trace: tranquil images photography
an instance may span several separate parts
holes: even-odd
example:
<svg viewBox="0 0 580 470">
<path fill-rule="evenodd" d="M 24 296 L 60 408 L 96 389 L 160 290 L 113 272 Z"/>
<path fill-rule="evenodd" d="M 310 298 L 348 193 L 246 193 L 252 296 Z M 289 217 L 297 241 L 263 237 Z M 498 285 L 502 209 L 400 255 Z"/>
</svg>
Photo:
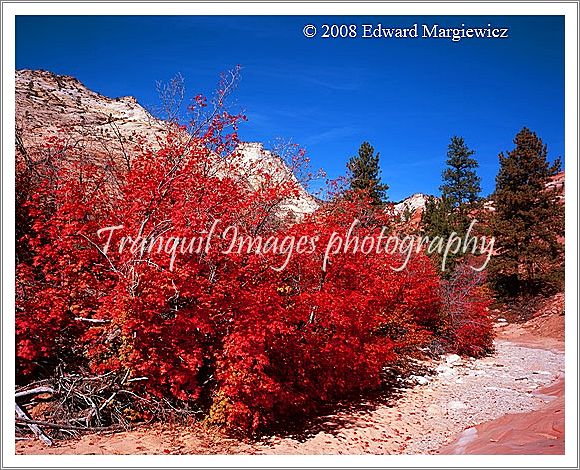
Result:
<svg viewBox="0 0 580 470">
<path fill-rule="evenodd" d="M 5 169 L 14 160 L 15 360 L 15 383 L 3 391 L 15 396 L 14 432 L 2 437 L 21 455 L 198 455 L 567 455 L 565 433 L 565 244 L 566 175 L 565 134 L 565 16 L 527 15 L 522 7 L 519 15 L 426 16 L 270 15 L 15 15 L 15 66 L 4 73 L 15 88 L 15 123 L 4 122 L 4 135 L 15 132 L 13 154 L 4 156 Z"/>
</svg>

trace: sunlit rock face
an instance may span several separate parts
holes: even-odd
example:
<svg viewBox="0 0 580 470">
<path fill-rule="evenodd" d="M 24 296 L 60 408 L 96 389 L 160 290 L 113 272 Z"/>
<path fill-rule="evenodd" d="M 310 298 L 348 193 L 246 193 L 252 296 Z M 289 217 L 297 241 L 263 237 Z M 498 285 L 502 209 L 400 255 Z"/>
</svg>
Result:
<svg viewBox="0 0 580 470">
<path fill-rule="evenodd" d="M 247 180 L 252 187 L 256 190 L 267 184 L 276 184 L 277 182 L 290 181 L 296 183 L 297 189 L 297 195 L 284 201 L 280 206 L 280 211 L 288 213 L 292 213 L 299 216 L 311 213 L 317 210 L 319 205 L 315 198 L 307 192 L 303 186 L 298 182 L 295 176 L 285 163 L 280 157 L 265 149 L 261 143 L 255 142 L 249 142 L 245 143 L 240 143 L 237 150 L 234 163 L 238 170 Z"/>
<path fill-rule="evenodd" d="M 158 145 L 158 139 L 168 131 L 168 124 L 152 115 L 131 96 L 110 98 L 90 90 L 74 77 L 57 75 L 51 72 L 39 70 L 18 70 L 15 77 L 16 91 L 16 120 L 17 144 L 22 145 L 32 159 L 40 154 L 47 138 L 61 137 L 80 150 L 84 158 L 99 162 L 111 162 L 111 158 L 122 167 L 138 153 L 140 145 L 155 149 Z M 302 186 L 282 159 L 264 148 L 261 143 L 240 143 L 229 167 L 257 191 L 266 181 L 266 175 L 270 175 L 271 181 L 289 180 L 298 183 L 296 196 L 280 202 L 279 213 L 299 217 L 313 212 L 320 206 L 315 198 Z M 217 168 L 216 175 L 220 176 L 222 168 L 220 159 L 217 155 L 215 160 Z"/>
</svg>

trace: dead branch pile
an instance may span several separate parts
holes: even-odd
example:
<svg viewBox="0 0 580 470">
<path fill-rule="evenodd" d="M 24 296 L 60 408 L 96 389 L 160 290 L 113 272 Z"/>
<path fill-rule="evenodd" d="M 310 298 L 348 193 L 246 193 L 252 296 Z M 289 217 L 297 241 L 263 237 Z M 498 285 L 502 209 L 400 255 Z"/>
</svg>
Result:
<svg viewBox="0 0 580 470">
<path fill-rule="evenodd" d="M 60 367 L 51 378 L 36 382 L 17 388 L 15 393 L 17 438 L 22 438 L 31 432 L 45 444 L 52 445 L 52 440 L 78 436 L 81 432 L 128 430 L 133 424 L 159 418 L 164 421 L 192 421 L 200 414 L 202 410 L 193 410 L 186 407 L 179 409 L 165 400 L 156 400 L 140 395 L 135 385 L 148 377 L 130 377 L 130 370 L 122 374 L 110 373 L 99 375 L 90 375 L 86 373 L 66 373 Z"/>
</svg>

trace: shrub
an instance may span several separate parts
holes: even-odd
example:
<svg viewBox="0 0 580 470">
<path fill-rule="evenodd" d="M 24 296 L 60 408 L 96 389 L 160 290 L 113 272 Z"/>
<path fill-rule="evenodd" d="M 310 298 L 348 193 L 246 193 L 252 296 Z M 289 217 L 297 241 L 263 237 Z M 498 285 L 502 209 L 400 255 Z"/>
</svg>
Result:
<svg viewBox="0 0 580 470">
<path fill-rule="evenodd" d="M 455 353 L 477 357 L 490 353 L 493 349 L 493 328 L 489 313 L 489 307 L 491 303 L 491 298 L 485 284 L 485 275 L 481 272 L 474 271 L 466 262 L 457 266 L 450 279 L 445 281 L 443 287 L 443 313 L 445 320 L 445 330 L 444 335 L 448 340 L 449 346 Z"/>
<path fill-rule="evenodd" d="M 272 179 L 255 168 L 260 184 L 247 185 L 237 172 L 235 124 L 241 118 L 214 109 L 206 126 L 191 134 L 174 125 L 155 147 L 136 148 L 138 156 L 125 171 L 111 171 L 111 166 L 88 162 L 73 148 L 59 149 L 67 154 L 66 165 L 41 175 L 23 204 L 30 226 L 22 229 L 21 247 L 28 252 L 18 261 L 16 320 L 18 373 L 23 381 L 43 363 L 47 368 L 63 361 L 69 368 L 86 367 L 95 374 L 114 373 L 145 380 L 125 381 L 127 390 L 142 398 L 155 397 L 179 406 L 209 402 L 209 420 L 245 436 L 268 428 L 278 421 L 316 413 L 325 403 L 380 388 L 383 367 L 403 355 L 412 355 L 444 330 L 450 333 L 459 352 L 478 355 L 489 348 L 490 330 L 485 326 L 485 301 L 456 302 L 442 314 L 440 282 L 427 256 L 414 253 L 404 271 L 390 269 L 402 263 L 402 255 L 367 255 L 343 250 L 331 256 L 326 271 L 323 267 L 325 249 L 334 232 L 344 235 L 355 217 L 362 221 L 356 233 L 377 240 L 382 227 L 391 223 L 388 215 L 370 204 L 367 196 L 340 198 L 293 225 L 284 224 L 276 214 L 281 202 L 298 194 L 297 181 Z M 223 230 L 236 226 L 238 237 L 319 237 L 315 247 L 294 253 L 285 269 L 277 270 L 285 261 L 286 253 L 229 250 L 232 233 Z M 172 255 L 172 240 L 168 235 L 192 242 L 203 249 Z M 478 289 L 470 287 L 460 299 L 476 295 Z M 460 320 L 456 313 L 459 306 L 467 312 Z M 207 104 L 200 96 L 196 102 L 202 109 Z M 217 235 L 205 244 L 209 233 Z"/>
</svg>

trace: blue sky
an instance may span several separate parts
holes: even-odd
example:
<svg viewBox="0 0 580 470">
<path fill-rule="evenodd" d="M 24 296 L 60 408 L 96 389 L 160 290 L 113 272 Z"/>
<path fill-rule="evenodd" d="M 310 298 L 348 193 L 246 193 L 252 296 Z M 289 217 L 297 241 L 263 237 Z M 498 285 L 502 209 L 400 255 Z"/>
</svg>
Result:
<svg viewBox="0 0 580 470">
<path fill-rule="evenodd" d="M 390 185 L 389 196 L 394 202 L 418 191 L 437 195 L 450 136 L 462 135 L 479 160 L 484 195 L 493 191 L 499 151 L 511 149 L 513 137 L 524 125 L 537 132 L 548 146 L 549 157 L 564 156 L 564 18 L 559 16 L 475 17 L 250 16 L 245 17 L 221 16 L 117 16 L 18 16 L 16 22 L 16 68 L 42 69 L 74 76 L 90 88 L 110 97 L 133 95 L 149 109 L 158 104 L 155 88 L 156 80 L 168 80 L 178 72 L 185 77 L 189 97 L 214 90 L 221 72 L 242 65 L 242 77 L 231 105 L 245 111 L 249 119 L 239 130 L 242 140 L 270 143 L 280 136 L 305 146 L 315 167 L 322 167 L 332 179 L 345 173 L 345 164 L 365 139 L 380 152 L 383 181 Z M 465 39 L 455 43 L 448 39 L 420 38 L 415 39 L 305 38 L 302 31 L 305 24 L 325 24 L 358 24 L 379 24 L 385 27 L 407 27 L 415 23 L 442 26 L 509 27 L 509 39 Z"/>
</svg>

